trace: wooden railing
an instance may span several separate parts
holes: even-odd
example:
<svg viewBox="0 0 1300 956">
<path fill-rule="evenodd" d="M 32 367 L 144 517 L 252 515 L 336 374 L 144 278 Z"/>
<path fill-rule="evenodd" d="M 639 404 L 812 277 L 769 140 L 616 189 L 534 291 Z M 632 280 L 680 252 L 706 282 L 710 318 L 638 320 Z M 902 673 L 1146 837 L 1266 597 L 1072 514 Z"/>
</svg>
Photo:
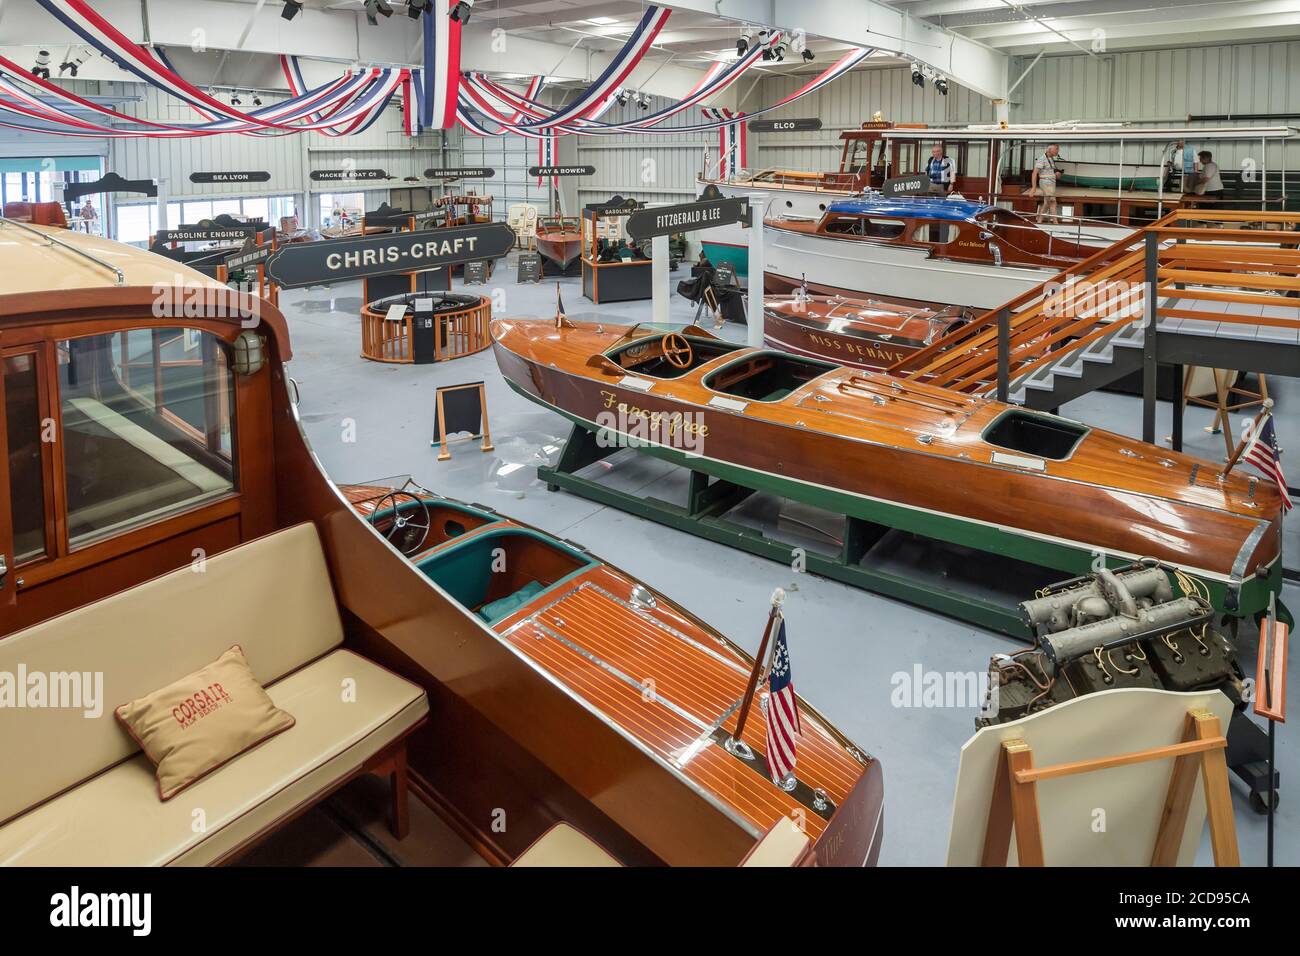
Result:
<svg viewBox="0 0 1300 956">
<path fill-rule="evenodd" d="M 483 296 L 476 305 L 454 311 L 434 312 L 433 319 L 437 324 L 433 355 L 425 357 L 437 362 L 446 361 L 482 351 L 490 346 L 492 341 L 489 327 L 492 315 L 490 298 Z M 385 308 L 364 306 L 361 313 L 362 333 L 362 357 L 376 361 L 403 364 L 416 362 L 413 310 L 409 304 L 402 319 L 389 320 Z M 411 294 L 405 297 L 412 301 L 423 296 Z"/>
<path fill-rule="evenodd" d="M 998 398 L 1005 401 L 1011 384 L 1127 325 L 1171 318 L 1204 319 L 1237 324 L 1300 328 L 1300 313 L 1283 317 L 1228 311 L 1212 313 L 1158 304 L 1162 298 L 1276 306 L 1300 311 L 1300 230 L 1300 213 L 1176 210 L 1140 232 L 1109 247 L 893 365 L 890 374 L 962 391 L 985 391 L 995 385 Z M 1252 228 L 1224 228 L 1216 223 L 1240 223 Z M 1155 289 L 1154 307 L 1147 309 L 1148 290 Z"/>
</svg>

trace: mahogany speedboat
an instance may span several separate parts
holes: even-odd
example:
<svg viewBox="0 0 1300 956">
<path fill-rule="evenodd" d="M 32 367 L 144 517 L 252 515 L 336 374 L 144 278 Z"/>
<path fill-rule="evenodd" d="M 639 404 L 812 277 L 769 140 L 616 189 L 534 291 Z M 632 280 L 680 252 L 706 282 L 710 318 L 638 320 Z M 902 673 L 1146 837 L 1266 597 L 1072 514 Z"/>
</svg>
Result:
<svg viewBox="0 0 1300 956">
<path fill-rule="evenodd" d="M 1281 502 L 1274 488 L 1237 472 L 1222 480 L 1213 464 L 1061 418 L 979 397 L 832 365 L 828 362 L 725 342 L 694 326 L 678 332 L 602 324 L 497 319 L 491 324 L 497 361 L 510 387 L 599 436 L 604 446 L 624 444 L 740 486 L 820 505 L 832 512 L 1049 567 L 1082 573 L 1101 555 L 1118 566 L 1148 555 L 1204 578 L 1220 610 L 1246 613 L 1266 606 L 1268 593 L 1280 588 Z"/>
<path fill-rule="evenodd" d="M 992 309 L 1019 296 L 1102 249 L 1054 236 L 1009 210 L 963 200 L 915 198 L 886 199 L 873 195 L 831 203 L 818 221 L 765 219 L 765 292 L 788 293 L 805 283 L 812 293 L 884 299 L 900 303 L 941 308 L 952 306 Z"/>
<path fill-rule="evenodd" d="M 436 495 L 408 480 L 340 487 L 355 511 L 408 557 L 413 566 L 495 633 L 500 641 L 610 725 L 617 728 L 686 787 L 699 793 L 719 813 L 718 825 L 764 834 L 785 817 L 800 817 L 820 865 L 874 863 L 879 850 L 879 822 L 874 818 L 859 832 L 864 816 L 880 817 L 881 774 L 878 761 L 866 756 L 800 699 L 802 731 L 798 741 L 797 785 L 790 793 L 777 786 L 768 775 L 764 721 L 752 719 L 763 702 L 755 692 L 742 736 L 748 758 L 726 747 L 744 700 L 754 658 L 674 602 L 582 548 L 477 505 L 469 505 Z M 835 811 L 846 804 L 851 808 L 838 818 Z"/>
<path fill-rule="evenodd" d="M 406 809 L 408 786 L 470 850 L 495 863 L 546 860 L 734 865 L 779 833 L 786 863 L 853 864 L 874 861 L 880 834 L 881 769 L 807 707 L 794 787 L 788 793 L 763 776 L 762 720 L 753 715 L 743 734 L 751 759 L 720 744 L 745 692 L 749 658 L 689 614 L 581 549 L 472 506 L 386 489 L 339 489 L 324 475 L 303 434 L 285 363 L 291 356 L 286 320 L 274 306 L 144 250 L 61 229 L 0 218 L 0 624 L 0 702 L 13 693 L 12 673 L 69 675 L 77 694 L 51 706 L 7 708 L 0 723 L 0 863 L 15 865 L 219 864 L 274 849 L 277 830 L 309 819 L 315 805 L 372 774 L 391 781 L 389 812 L 399 857 L 419 838 Z M 214 765 L 173 800 L 161 800 L 153 763 L 114 717 L 114 708 L 187 683 L 238 643 L 252 677 L 293 720 L 273 736 Z M 417 512 L 425 529 L 418 543 L 409 517 Z M 804 831 L 776 823 L 788 813 Z M 192 825 L 199 805 L 207 826 Z"/>
<path fill-rule="evenodd" d="M 769 347 L 794 354 L 824 358 L 861 369 L 884 370 L 970 320 L 969 310 L 953 307 L 937 310 L 870 299 L 856 299 L 837 296 L 809 296 L 801 291 L 792 296 L 766 296 L 764 300 L 764 342 Z"/>
<path fill-rule="evenodd" d="M 579 220 L 575 217 L 543 217 L 538 222 L 535 239 L 538 252 L 562 270 L 566 270 L 581 254 L 582 246 L 582 236 Z"/>
</svg>

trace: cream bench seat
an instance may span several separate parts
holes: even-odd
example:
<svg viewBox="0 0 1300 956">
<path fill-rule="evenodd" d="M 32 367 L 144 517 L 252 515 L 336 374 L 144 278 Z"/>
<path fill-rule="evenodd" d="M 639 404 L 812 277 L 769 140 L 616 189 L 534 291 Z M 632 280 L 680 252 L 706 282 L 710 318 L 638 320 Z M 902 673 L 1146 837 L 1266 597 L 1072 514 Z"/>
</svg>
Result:
<svg viewBox="0 0 1300 956">
<path fill-rule="evenodd" d="M 340 646 L 344 635 L 318 536 L 310 523 L 264 537 L 0 640 L 0 672 L 102 674 L 102 698 L 89 716 L 86 707 L 29 707 L 0 712 L 0 766 L 5 767 L 5 785 L 0 788 L 0 865 L 197 865 L 224 861 L 361 772 L 386 772 L 394 779 L 394 829 L 405 827 L 405 737 L 428 716 L 428 701 L 423 689 Z M 116 721 L 112 709 L 199 668 L 237 642 L 274 702 L 297 718 L 295 726 L 234 759 L 168 801 L 159 801 L 152 765 Z"/>
<path fill-rule="evenodd" d="M 562 820 L 550 828 L 511 863 L 512 867 L 537 868 L 598 868 L 619 867 L 624 865 L 590 837 Z M 776 822 L 740 862 L 740 867 L 790 867 L 813 865 L 813 860 L 809 838 L 787 818 Z"/>
</svg>

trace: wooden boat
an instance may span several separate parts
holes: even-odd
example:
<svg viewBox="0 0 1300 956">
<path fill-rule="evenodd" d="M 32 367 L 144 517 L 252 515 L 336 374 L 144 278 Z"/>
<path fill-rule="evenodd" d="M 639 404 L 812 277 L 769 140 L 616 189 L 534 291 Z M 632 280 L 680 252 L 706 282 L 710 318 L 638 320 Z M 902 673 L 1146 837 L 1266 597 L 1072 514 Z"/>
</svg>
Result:
<svg viewBox="0 0 1300 956">
<path fill-rule="evenodd" d="M 869 299 L 856 299 L 837 296 L 810 296 L 801 291 L 792 296 L 767 296 L 764 300 L 764 342 L 768 347 L 799 355 L 818 357 L 863 369 L 885 369 L 969 321 L 969 311 L 955 308 L 937 310 Z"/>
<path fill-rule="evenodd" d="M 575 217 L 542 217 L 538 222 L 535 239 L 537 251 L 564 271 L 582 254 L 582 236 L 579 220 Z"/>
<path fill-rule="evenodd" d="M 1112 190 L 1159 191 L 1164 181 L 1167 168 L 1164 164 L 1138 164 L 1098 163 L 1057 160 L 1058 185 L 1086 188 L 1098 188 Z"/>
<path fill-rule="evenodd" d="M 497 319 L 492 326 L 496 359 L 511 388 L 609 441 L 634 444 L 661 458 L 735 484 L 820 506 L 832 512 L 1052 568 L 1087 571 L 1099 553 L 1120 564 L 1148 556 L 1189 570 L 1207 583 L 1220 609 L 1262 608 L 1268 591 L 1280 588 L 1281 512 L 1275 489 L 1238 472 L 1221 481 L 1213 464 L 1053 416 L 970 395 L 832 365 L 828 362 L 727 343 L 694 326 L 678 332 L 604 324 Z"/>
<path fill-rule="evenodd" d="M 679 605 L 584 549 L 485 508 L 444 498 L 405 480 L 383 484 L 345 485 L 340 489 L 356 512 L 403 552 L 417 569 L 492 630 L 506 645 L 636 744 L 740 827 L 764 834 L 784 817 L 800 815 L 822 863 L 874 864 L 879 848 L 878 822 L 872 820 L 869 833 L 848 834 L 842 828 L 860 812 L 881 814 L 859 804 L 870 790 L 879 798 L 880 767 L 800 699 L 804 730 L 799 739 L 799 785 L 793 793 L 784 792 L 768 777 L 764 731 L 757 692 L 742 737 L 753 757 L 747 761 L 725 747 L 738 718 L 754 659 Z M 489 573 L 495 560 L 505 565 L 504 573 Z M 851 811 L 836 819 L 837 808 L 853 803 Z M 843 837 L 848 845 L 831 852 Z"/>
<path fill-rule="evenodd" d="M 961 200 L 917 198 L 888 199 L 875 195 L 831 203 L 819 221 L 765 220 L 765 292 L 786 294 L 804 283 L 812 293 L 874 298 L 939 308 L 954 306 L 988 310 L 1016 297 L 1105 247 L 1078 243 L 1052 235 L 1009 210 Z"/>
<path fill-rule="evenodd" d="M 149 763 L 115 723 L 29 708 L 0 721 L 0 759 L 22 788 L 0 787 L 0 858 L 12 862 L 207 862 L 231 860 L 349 780 L 374 771 L 393 779 L 393 825 L 400 833 L 406 783 L 474 851 L 496 864 L 515 861 L 558 823 L 577 828 L 621 863 L 733 865 L 755 848 L 771 823 L 793 810 L 809 829 L 798 860 L 830 864 L 873 862 L 880 842 L 881 769 L 808 708 L 796 790 L 787 794 L 761 775 L 762 721 L 755 715 L 743 733 L 757 759 L 735 757 L 719 743 L 744 689 L 749 658 L 684 610 L 581 549 L 478 508 L 384 489 L 340 489 L 324 475 L 303 434 L 285 363 L 292 357 L 285 318 L 274 306 L 144 250 L 68 231 L 0 219 L 0 394 L 6 425 L 0 471 L 0 671 L 38 655 L 64 669 L 108 668 L 109 707 L 184 677 L 239 642 L 274 697 L 283 683 L 300 689 L 322 661 L 342 660 L 343 672 L 326 671 L 323 691 L 276 700 L 299 720 L 295 728 L 232 760 L 193 786 L 211 826 L 194 832 L 188 799 L 159 804 Z M 312 720 L 312 708 L 336 703 L 343 678 L 408 688 L 424 706 L 395 742 L 362 763 L 339 764 L 382 725 L 343 732 Z M 331 764 L 272 759 L 301 729 Z M 222 809 L 251 767 L 268 776 L 259 790 Z M 301 639 L 330 651 L 320 659 L 287 660 L 287 647 Z M 504 549 L 508 571 L 494 576 L 483 561 L 485 545 Z M 427 516 L 427 548 L 412 545 L 411 510 Z M 251 813 L 284 793 L 283 812 L 251 824 Z M 110 815 L 94 794 L 126 777 L 130 788 L 113 790 Z M 636 688 L 619 681 L 594 656 L 634 677 Z M 195 856 L 195 845 L 219 838 L 229 845 Z M 98 742 L 88 758 L 77 742 L 89 733 Z M 76 812 L 44 823 L 68 799 Z M 387 515 L 373 496 L 396 495 Z M 68 646 L 95 640 L 69 659 Z M 326 708 L 334 724 L 352 719 Z"/>
</svg>

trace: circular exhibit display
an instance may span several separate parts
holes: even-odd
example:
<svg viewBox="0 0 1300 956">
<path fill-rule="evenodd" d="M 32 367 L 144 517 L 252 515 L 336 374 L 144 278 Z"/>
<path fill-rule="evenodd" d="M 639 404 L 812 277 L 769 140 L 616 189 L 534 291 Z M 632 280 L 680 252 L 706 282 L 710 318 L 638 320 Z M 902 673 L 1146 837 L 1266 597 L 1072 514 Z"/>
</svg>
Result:
<svg viewBox="0 0 1300 956">
<path fill-rule="evenodd" d="M 414 292 L 381 298 L 366 304 L 361 311 L 362 327 L 362 357 L 375 361 L 409 364 L 425 364 L 454 359 L 484 350 L 491 344 L 489 325 L 492 315 L 490 299 L 485 296 L 443 292 Z"/>
</svg>

